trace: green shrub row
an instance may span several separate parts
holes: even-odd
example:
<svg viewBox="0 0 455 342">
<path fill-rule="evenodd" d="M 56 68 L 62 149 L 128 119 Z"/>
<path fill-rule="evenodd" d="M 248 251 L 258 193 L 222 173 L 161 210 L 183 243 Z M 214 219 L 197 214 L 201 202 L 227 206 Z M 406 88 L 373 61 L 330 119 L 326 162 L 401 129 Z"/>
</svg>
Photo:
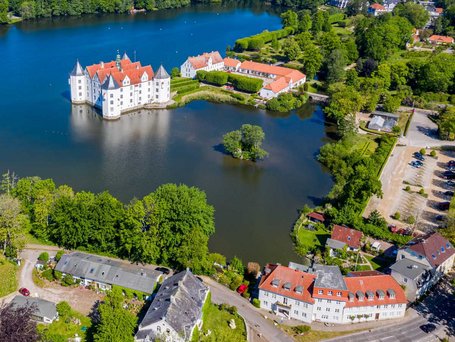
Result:
<svg viewBox="0 0 455 342">
<path fill-rule="evenodd" d="M 198 83 L 198 80 L 188 79 L 182 82 L 179 82 L 175 84 L 171 84 L 171 88 L 172 90 L 176 90 L 182 87 L 192 84 Z"/>
<path fill-rule="evenodd" d="M 236 40 L 234 48 L 235 51 L 241 52 L 245 50 L 258 50 L 266 43 L 271 42 L 274 38 L 279 39 L 286 37 L 294 32 L 294 28 L 290 27 L 287 27 L 282 29 L 274 31 L 268 31 L 266 30 L 261 33 L 257 34 L 253 36 L 242 38 Z"/>
<path fill-rule="evenodd" d="M 229 73 L 221 71 L 198 71 L 196 76 L 198 80 L 211 84 L 219 86 L 223 86 L 229 82 L 238 90 L 250 93 L 255 93 L 259 91 L 262 87 L 263 81 L 260 79 L 234 74 Z"/>
</svg>

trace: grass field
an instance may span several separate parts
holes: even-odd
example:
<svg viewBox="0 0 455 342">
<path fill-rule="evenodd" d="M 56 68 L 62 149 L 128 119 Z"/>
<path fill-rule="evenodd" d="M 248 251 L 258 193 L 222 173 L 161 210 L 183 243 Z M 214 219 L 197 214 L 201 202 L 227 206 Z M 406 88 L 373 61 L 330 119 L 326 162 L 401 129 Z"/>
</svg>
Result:
<svg viewBox="0 0 455 342">
<path fill-rule="evenodd" d="M 293 336 L 296 341 L 301 342 L 314 342 L 332 338 L 339 336 L 341 336 L 358 332 L 363 330 L 341 331 L 317 331 L 313 330 L 303 335 L 294 335 L 292 328 L 288 326 L 283 325 L 282 328 L 291 335 Z"/>
<path fill-rule="evenodd" d="M 318 248 L 322 248 L 325 244 L 326 240 L 330 237 L 330 233 L 324 230 L 317 230 L 311 231 L 303 227 L 298 228 L 296 237 L 297 237 L 298 244 L 309 249 L 313 248 L 315 246 Z"/>
<path fill-rule="evenodd" d="M 247 342 L 244 320 L 237 314 L 233 314 L 217 305 L 210 303 L 203 308 L 203 325 L 202 332 L 196 333 L 193 337 L 192 341 L 226 341 Z M 229 320 L 234 319 L 236 327 L 234 330 L 229 327 Z M 212 333 L 207 336 L 205 335 L 209 329 Z"/>
<path fill-rule="evenodd" d="M 5 296 L 17 290 L 17 281 L 16 276 L 17 266 L 8 261 L 3 259 L 4 260 L 0 260 L 0 274 L 1 275 L 0 280 L 0 297 Z"/>
<path fill-rule="evenodd" d="M 381 257 L 376 257 L 365 255 L 363 256 L 371 263 L 372 267 L 376 270 L 382 271 L 384 270 L 392 264 L 395 260 L 393 259 Z"/>
<path fill-rule="evenodd" d="M 351 145 L 353 151 L 355 150 L 359 152 L 363 156 L 369 156 L 373 154 L 378 146 L 378 145 L 375 140 L 377 138 L 376 136 L 368 135 L 364 134 L 366 135 L 356 135 Z"/>
<path fill-rule="evenodd" d="M 67 341 L 68 339 L 74 337 L 76 333 L 77 335 L 82 338 L 82 341 L 87 341 L 86 336 L 86 331 L 90 328 L 91 324 L 91 320 L 87 317 L 76 311 L 72 310 L 71 314 L 71 318 L 61 318 L 57 321 L 55 321 L 51 324 L 38 324 L 38 332 L 46 337 L 45 341 Z M 79 324 L 78 319 L 81 323 Z"/>
</svg>

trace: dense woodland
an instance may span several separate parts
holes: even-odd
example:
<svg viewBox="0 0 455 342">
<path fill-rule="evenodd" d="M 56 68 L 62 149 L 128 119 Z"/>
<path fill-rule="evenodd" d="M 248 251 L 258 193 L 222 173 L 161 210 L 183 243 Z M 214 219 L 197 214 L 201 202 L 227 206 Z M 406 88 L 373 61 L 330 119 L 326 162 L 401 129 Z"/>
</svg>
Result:
<svg viewBox="0 0 455 342">
<path fill-rule="evenodd" d="M 76 192 L 67 185 L 56 186 L 52 180 L 35 177 L 20 178 L 17 182 L 13 174 L 7 173 L 2 182 L 2 193 L 0 197 L 0 240 L 4 254 L 14 257 L 24 244 L 24 235 L 29 231 L 38 238 L 49 241 L 68 249 L 76 249 L 110 254 L 136 262 L 165 264 L 178 269 L 189 267 L 195 272 L 207 272 L 213 263 L 208 261 L 208 239 L 215 232 L 214 217 L 214 208 L 208 204 L 205 193 L 197 188 L 172 184 L 163 185 L 141 199 L 134 199 L 126 206 L 106 191 L 98 194 L 85 191 Z"/>
</svg>

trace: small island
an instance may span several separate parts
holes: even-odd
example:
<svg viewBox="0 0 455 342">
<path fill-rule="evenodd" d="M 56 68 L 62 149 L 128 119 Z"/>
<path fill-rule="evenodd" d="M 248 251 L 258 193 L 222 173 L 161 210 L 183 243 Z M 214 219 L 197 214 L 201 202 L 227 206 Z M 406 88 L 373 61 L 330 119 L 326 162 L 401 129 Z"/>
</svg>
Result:
<svg viewBox="0 0 455 342">
<path fill-rule="evenodd" d="M 245 160 L 256 161 L 264 158 L 269 155 L 265 150 L 261 148 L 262 143 L 265 137 L 265 134 L 261 127 L 256 125 L 243 124 L 240 129 L 227 133 L 223 137 L 223 145 L 226 151 L 235 158 Z"/>
</svg>

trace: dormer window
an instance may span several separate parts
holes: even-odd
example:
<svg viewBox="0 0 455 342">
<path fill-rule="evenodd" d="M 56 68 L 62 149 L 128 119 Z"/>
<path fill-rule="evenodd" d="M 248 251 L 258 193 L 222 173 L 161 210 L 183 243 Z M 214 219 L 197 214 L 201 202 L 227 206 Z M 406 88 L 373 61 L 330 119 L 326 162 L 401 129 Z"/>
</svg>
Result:
<svg viewBox="0 0 455 342">
<path fill-rule="evenodd" d="M 434 254 L 432 254 L 432 258 L 435 259 L 436 259 L 436 255 Z"/>
<path fill-rule="evenodd" d="M 333 295 L 333 291 L 328 291 L 328 295 L 332 296 Z"/>
<path fill-rule="evenodd" d="M 342 294 L 339 290 L 336 295 L 339 297 L 341 297 L 341 293 Z"/>
<path fill-rule="evenodd" d="M 283 286 L 284 289 L 288 291 L 291 289 L 291 284 L 290 282 L 286 282 Z"/>
<path fill-rule="evenodd" d="M 323 290 L 318 290 L 318 294 L 323 294 Z"/>
<path fill-rule="evenodd" d="M 355 295 L 351 292 L 349 292 L 348 295 L 349 301 L 352 302 L 354 301 Z"/>
<path fill-rule="evenodd" d="M 377 295 L 379 299 L 379 300 L 383 300 L 385 295 L 384 291 L 381 290 L 377 290 Z"/>
<path fill-rule="evenodd" d="M 273 287 L 278 287 L 279 283 L 279 279 L 273 279 L 271 283 Z"/>
<path fill-rule="evenodd" d="M 295 289 L 295 292 L 300 294 L 303 293 L 303 286 L 299 286 L 301 285 L 297 286 Z"/>
<path fill-rule="evenodd" d="M 445 252 L 445 248 L 443 247 L 441 247 L 441 252 L 444 253 Z"/>
<path fill-rule="evenodd" d="M 389 289 L 388 288 L 387 293 L 390 299 L 394 299 L 395 297 L 395 291 L 393 289 Z"/>
<path fill-rule="evenodd" d="M 348 235 L 347 240 L 350 241 L 351 239 L 350 235 L 349 237 Z"/>
<path fill-rule="evenodd" d="M 364 293 L 360 291 L 358 291 L 357 290 L 356 295 L 359 301 L 363 301 L 364 299 Z"/>
<path fill-rule="evenodd" d="M 367 297 L 367 299 L 371 301 L 372 300 L 374 299 L 374 293 L 370 290 L 369 289 L 366 293 Z"/>
</svg>

